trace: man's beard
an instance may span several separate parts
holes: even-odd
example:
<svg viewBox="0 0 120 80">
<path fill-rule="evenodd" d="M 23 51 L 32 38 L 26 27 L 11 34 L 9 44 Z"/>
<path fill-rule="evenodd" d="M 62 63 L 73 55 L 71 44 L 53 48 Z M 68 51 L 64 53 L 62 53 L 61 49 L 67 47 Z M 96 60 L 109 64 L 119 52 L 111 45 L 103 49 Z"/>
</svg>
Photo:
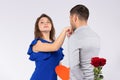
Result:
<svg viewBox="0 0 120 80">
<path fill-rule="evenodd" d="M 76 29 L 75 26 L 72 26 L 73 33 Z"/>
<path fill-rule="evenodd" d="M 77 29 L 76 28 L 73 22 L 71 20 L 71 25 L 73 32 Z"/>
</svg>

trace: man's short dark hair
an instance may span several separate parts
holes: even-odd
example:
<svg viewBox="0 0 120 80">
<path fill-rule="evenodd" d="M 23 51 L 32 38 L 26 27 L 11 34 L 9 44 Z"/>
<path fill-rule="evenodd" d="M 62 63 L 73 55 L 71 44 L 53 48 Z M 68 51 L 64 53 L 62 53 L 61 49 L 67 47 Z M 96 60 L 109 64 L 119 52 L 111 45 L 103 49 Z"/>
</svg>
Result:
<svg viewBox="0 0 120 80">
<path fill-rule="evenodd" d="M 89 15 L 89 11 L 87 7 L 83 5 L 77 5 L 73 7 L 70 11 L 70 15 L 71 15 L 75 14 L 78 15 L 79 19 L 82 20 L 88 20 Z"/>
</svg>

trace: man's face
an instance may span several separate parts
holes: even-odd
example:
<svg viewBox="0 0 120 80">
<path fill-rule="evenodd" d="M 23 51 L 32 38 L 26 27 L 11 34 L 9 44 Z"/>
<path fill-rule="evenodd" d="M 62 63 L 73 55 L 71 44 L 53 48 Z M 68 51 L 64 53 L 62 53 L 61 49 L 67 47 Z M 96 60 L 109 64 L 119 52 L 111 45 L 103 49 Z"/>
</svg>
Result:
<svg viewBox="0 0 120 80">
<path fill-rule="evenodd" d="M 74 15 L 70 15 L 70 24 L 74 32 L 75 28 L 76 30 L 74 19 Z"/>
</svg>

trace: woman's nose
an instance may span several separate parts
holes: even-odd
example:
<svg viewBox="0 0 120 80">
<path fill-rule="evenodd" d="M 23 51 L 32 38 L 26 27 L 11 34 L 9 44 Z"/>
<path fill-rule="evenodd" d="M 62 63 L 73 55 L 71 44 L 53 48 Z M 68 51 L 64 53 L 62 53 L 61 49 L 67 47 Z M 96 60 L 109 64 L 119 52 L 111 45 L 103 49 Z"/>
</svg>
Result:
<svg viewBox="0 0 120 80">
<path fill-rule="evenodd" d="M 46 22 L 43 24 L 47 25 L 49 23 Z"/>
</svg>

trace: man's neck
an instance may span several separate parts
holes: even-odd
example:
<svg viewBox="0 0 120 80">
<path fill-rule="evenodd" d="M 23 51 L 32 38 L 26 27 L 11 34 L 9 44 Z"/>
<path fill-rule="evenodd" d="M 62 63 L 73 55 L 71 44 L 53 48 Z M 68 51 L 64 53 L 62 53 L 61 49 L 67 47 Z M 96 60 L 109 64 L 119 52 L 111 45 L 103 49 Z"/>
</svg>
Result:
<svg viewBox="0 0 120 80">
<path fill-rule="evenodd" d="M 87 26 L 87 21 L 83 20 L 84 21 L 78 21 L 76 24 L 76 28 L 83 27 L 83 26 Z"/>
<path fill-rule="evenodd" d="M 88 25 L 86 24 L 84 25 L 82 25 L 76 26 L 76 29 L 80 27 L 84 27 Z"/>
</svg>

